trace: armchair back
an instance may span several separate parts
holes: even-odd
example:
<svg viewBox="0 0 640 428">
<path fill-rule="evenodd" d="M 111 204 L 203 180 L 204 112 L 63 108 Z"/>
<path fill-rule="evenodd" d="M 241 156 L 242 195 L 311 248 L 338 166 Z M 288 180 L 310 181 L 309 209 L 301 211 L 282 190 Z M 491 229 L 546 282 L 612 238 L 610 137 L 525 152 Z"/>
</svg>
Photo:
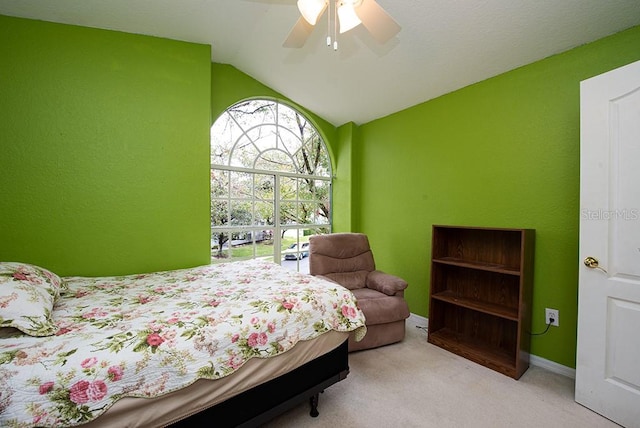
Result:
<svg viewBox="0 0 640 428">
<path fill-rule="evenodd" d="M 311 275 L 322 276 L 334 281 L 351 290 L 365 287 L 367 275 L 375 269 L 374 258 L 366 235 L 357 233 L 336 233 L 332 234 L 311 236 L 309 240 L 309 267 Z"/>
</svg>

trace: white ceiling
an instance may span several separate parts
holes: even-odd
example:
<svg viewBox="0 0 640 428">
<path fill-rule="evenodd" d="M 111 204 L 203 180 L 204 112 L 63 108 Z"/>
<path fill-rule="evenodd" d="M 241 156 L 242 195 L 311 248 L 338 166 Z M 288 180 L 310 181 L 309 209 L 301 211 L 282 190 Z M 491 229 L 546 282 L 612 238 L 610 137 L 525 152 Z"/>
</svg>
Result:
<svg viewBox="0 0 640 428">
<path fill-rule="evenodd" d="M 515 68 L 640 24 L 640 0 L 377 0 L 402 27 L 400 34 L 384 45 L 379 45 L 362 26 L 339 37 L 339 51 L 326 48 L 326 13 L 302 49 L 283 49 L 282 44 L 299 16 L 295 0 L 0 0 L 0 14 L 150 35 L 211 45 L 212 62 L 230 64 L 336 125 L 352 121 L 359 124 L 373 120 Z"/>
</svg>

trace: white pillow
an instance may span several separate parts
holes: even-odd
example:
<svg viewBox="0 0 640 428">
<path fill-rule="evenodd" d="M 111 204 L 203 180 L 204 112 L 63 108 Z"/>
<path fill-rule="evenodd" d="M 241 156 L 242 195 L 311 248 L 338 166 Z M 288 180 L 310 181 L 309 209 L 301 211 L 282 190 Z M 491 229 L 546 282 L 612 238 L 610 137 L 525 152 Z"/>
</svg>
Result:
<svg viewBox="0 0 640 428">
<path fill-rule="evenodd" d="M 17 262 L 0 262 L 0 327 L 16 328 L 25 333 L 32 336 L 48 336 L 56 334 L 57 328 L 51 317 L 54 304 L 60 295 L 60 291 L 64 288 L 64 283 L 59 276 L 46 269 L 34 265 Z"/>
</svg>

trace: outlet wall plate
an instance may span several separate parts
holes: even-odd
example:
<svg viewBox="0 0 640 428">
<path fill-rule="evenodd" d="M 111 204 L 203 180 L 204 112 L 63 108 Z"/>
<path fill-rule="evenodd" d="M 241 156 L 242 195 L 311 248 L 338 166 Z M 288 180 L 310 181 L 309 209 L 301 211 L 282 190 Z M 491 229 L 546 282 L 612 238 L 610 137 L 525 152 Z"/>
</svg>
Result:
<svg viewBox="0 0 640 428">
<path fill-rule="evenodd" d="M 555 326 L 558 327 L 559 325 L 559 310 L 555 309 L 547 308 L 545 308 L 545 324 L 549 324 L 550 320 L 553 319 L 553 322 L 551 322 L 551 326 Z"/>
</svg>

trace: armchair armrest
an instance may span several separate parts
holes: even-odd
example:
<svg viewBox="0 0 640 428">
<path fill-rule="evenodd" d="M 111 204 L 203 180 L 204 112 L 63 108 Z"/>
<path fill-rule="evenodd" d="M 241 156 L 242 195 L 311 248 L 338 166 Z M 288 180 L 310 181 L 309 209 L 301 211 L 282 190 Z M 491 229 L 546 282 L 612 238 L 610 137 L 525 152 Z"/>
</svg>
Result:
<svg viewBox="0 0 640 428">
<path fill-rule="evenodd" d="M 401 292 L 409 286 L 406 281 L 396 276 L 376 270 L 369 273 L 366 280 L 366 287 L 383 293 L 392 296 L 399 292 Z"/>
</svg>

